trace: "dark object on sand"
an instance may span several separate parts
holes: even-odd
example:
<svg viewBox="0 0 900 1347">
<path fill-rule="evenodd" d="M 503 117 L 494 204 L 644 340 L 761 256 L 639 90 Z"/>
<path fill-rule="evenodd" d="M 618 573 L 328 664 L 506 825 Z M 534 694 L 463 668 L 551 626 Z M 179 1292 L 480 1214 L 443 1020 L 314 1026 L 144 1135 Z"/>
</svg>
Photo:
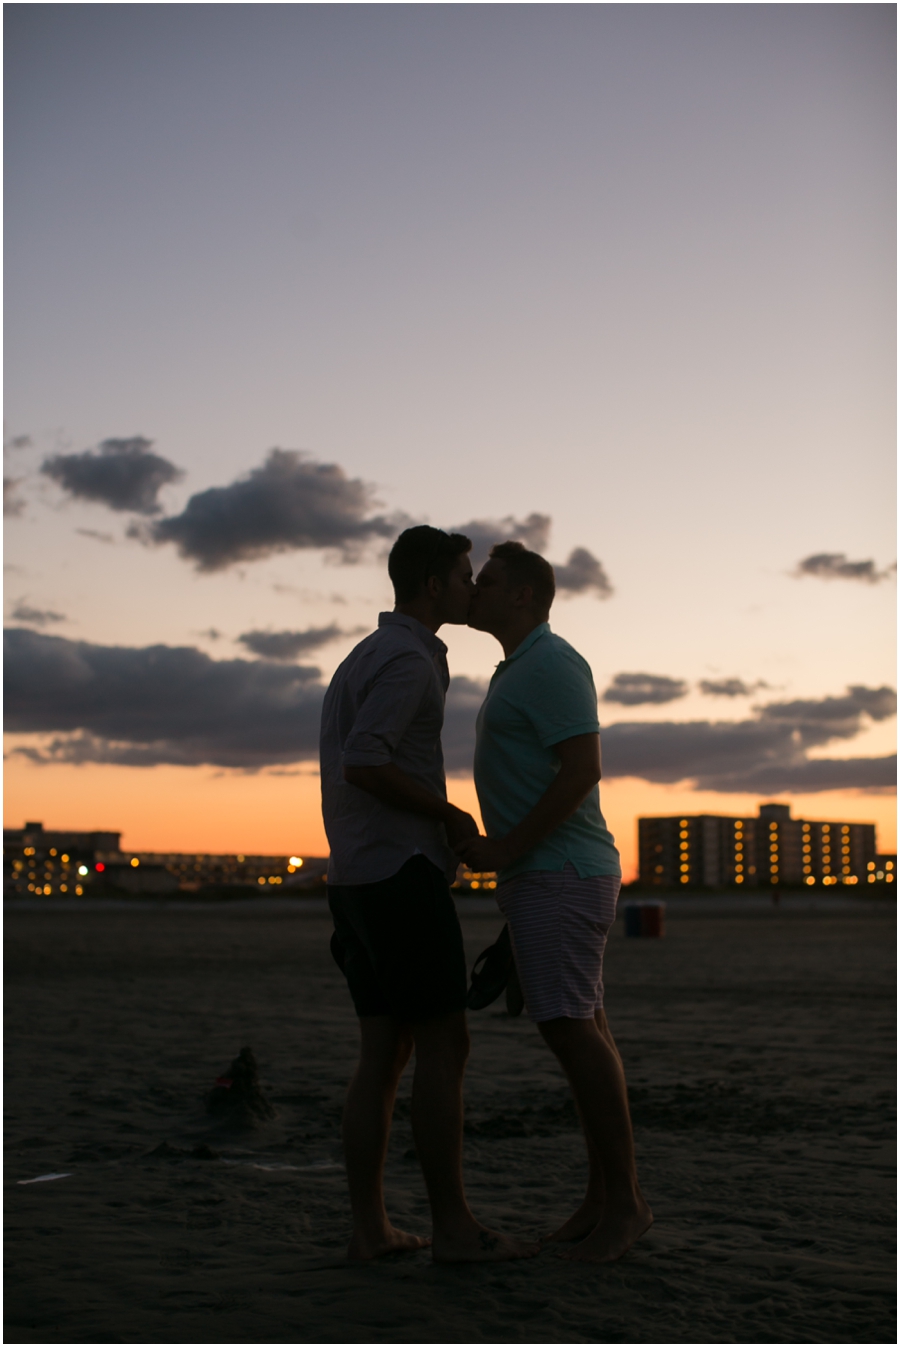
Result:
<svg viewBox="0 0 900 1347">
<path fill-rule="evenodd" d="M 483 1009 L 492 1003 L 507 989 L 507 1009 L 511 1015 L 519 1015 L 524 1004 L 516 973 L 508 925 L 505 925 L 494 945 L 490 946 L 479 955 L 473 968 L 471 982 L 466 1003 L 469 1009 Z"/>
<path fill-rule="evenodd" d="M 665 933 L 665 904 L 659 901 L 629 903 L 624 906 L 625 934 L 630 937 L 662 937 Z"/>
<path fill-rule="evenodd" d="M 207 1112 L 235 1122 L 249 1125 L 262 1120 L 269 1120 L 275 1116 L 275 1109 L 263 1094 L 259 1084 L 257 1063 L 250 1047 L 244 1047 L 225 1073 L 217 1079 L 213 1088 L 206 1096 Z"/>
</svg>

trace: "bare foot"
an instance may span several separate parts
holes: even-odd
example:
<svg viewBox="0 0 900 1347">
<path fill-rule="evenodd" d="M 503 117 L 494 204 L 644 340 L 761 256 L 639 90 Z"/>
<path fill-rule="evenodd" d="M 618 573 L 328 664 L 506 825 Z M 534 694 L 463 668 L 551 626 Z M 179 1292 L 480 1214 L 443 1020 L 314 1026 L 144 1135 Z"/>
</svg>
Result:
<svg viewBox="0 0 900 1347">
<path fill-rule="evenodd" d="M 540 1237 L 542 1245 L 554 1242 L 572 1242 L 581 1241 L 595 1229 L 603 1214 L 603 1204 L 595 1202 L 591 1202 L 586 1199 L 579 1208 L 559 1229 L 548 1235 Z"/>
<path fill-rule="evenodd" d="M 506 1236 L 476 1225 L 472 1230 L 453 1237 L 435 1236 L 433 1247 L 434 1262 L 490 1262 L 534 1257 L 540 1250 L 540 1245 Z"/>
<path fill-rule="evenodd" d="M 628 1207 L 608 1207 L 592 1232 L 571 1250 L 560 1251 L 560 1256 L 570 1260 L 603 1263 L 615 1261 L 623 1256 L 628 1250 L 650 1227 L 653 1221 L 653 1216 L 649 1206 L 640 1198 L 636 1203 Z"/>
<path fill-rule="evenodd" d="M 366 1261 L 389 1255 L 416 1251 L 430 1246 L 432 1242 L 430 1238 L 413 1235 L 389 1225 L 384 1230 L 374 1234 L 365 1235 L 355 1231 L 347 1250 L 347 1260 L 352 1261 Z"/>
</svg>

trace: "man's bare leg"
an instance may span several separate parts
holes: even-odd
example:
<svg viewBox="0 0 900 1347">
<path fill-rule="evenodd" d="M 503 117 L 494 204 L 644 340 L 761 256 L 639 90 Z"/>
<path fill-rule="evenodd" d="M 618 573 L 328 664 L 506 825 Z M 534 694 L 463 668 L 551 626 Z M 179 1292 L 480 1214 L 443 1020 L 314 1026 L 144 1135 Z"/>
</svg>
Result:
<svg viewBox="0 0 900 1347">
<path fill-rule="evenodd" d="M 396 1252 L 413 1251 L 427 1245 L 429 1240 L 396 1229 L 389 1220 L 384 1204 L 383 1173 L 397 1086 L 414 1047 L 409 1025 L 386 1016 L 360 1018 L 361 1045 L 359 1065 L 349 1087 L 344 1109 L 342 1131 L 354 1230 L 348 1249 L 348 1259 L 365 1260 Z"/>
<path fill-rule="evenodd" d="M 621 1257 L 649 1227 L 654 1217 L 638 1186 L 624 1072 L 618 1052 L 602 1011 L 592 1020 L 559 1019 L 538 1024 L 539 1030 L 560 1061 L 572 1087 L 585 1132 L 590 1168 L 588 1191 L 578 1213 L 550 1238 L 582 1241 L 565 1256 L 584 1261 L 609 1262 Z"/>
<path fill-rule="evenodd" d="M 433 1258 L 441 1262 L 494 1261 L 527 1257 L 537 1252 L 539 1246 L 505 1236 L 481 1226 L 469 1209 L 465 1196 L 462 1177 L 463 1079 L 469 1048 L 469 1037 L 463 1012 L 413 1024 L 416 1053 L 412 1103 L 412 1123 L 418 1156 L 423 1170 L 433 1216 Z"/>
<path fill-rule="evenodd" d="M 575 1104 L 581 1123 L 588 1154 L 589 1172 L 586 1194 L 579 1208 L 560 1228 L 542 1239 L 542 1243 L 580 1241 L 590 1234 L 601 1218 L 605 1204 L 605 1184 L 602 1162 L 590 1131 L 587 1126 L 576 1096 Z M 616 1057 L 624 1079 L 624 1068 L 604 1011 L 598 1008 L 594 1017 L 595 1023 Z"/>
</svg>

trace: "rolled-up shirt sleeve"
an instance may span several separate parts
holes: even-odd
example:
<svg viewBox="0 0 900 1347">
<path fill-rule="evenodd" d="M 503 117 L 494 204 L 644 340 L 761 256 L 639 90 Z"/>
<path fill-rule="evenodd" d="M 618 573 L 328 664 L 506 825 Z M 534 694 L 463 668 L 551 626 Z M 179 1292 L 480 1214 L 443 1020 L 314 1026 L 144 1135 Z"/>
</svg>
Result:
<svg viewBox="0 0 900 1347">
<path fill-rule="evenodd" d="M 413 651 L 404 651 L 397 654 L 379 669 L 365 698 L 360 706 L 350 732 L 345 741 L 341 762 L 343 766 L 383 766 L 392 762 L 400 741 L 416 715 L 423 700 L 434 680 L 434 671 L 426 657 Z"/>
</svg>

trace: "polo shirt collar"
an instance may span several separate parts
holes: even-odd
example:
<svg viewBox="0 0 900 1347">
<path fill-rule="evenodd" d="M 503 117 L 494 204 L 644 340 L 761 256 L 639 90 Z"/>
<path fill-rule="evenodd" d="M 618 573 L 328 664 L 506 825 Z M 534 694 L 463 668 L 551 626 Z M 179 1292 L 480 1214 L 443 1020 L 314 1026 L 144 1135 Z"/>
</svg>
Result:
<svg viewBox="0 0 900 1347">
<path fill-rule="evenodd" d="M 447 654 L 448 649 L 444 642 L 440 640 L 438 636 L 416 619 L 408 615 L 394 611 L 378 613 L 378 627 L 394 625 L 404 626 L 413 633 L 431 654 Z"/>
<path fill-rule="evenodd" d="M 550 625 L 548 621 L 540 624 L 528 634 L 510 656 L 499 663 L 497 669 L 503 668 L 526 653 L 541 637 L 550 632 Z"/>
</svg>

